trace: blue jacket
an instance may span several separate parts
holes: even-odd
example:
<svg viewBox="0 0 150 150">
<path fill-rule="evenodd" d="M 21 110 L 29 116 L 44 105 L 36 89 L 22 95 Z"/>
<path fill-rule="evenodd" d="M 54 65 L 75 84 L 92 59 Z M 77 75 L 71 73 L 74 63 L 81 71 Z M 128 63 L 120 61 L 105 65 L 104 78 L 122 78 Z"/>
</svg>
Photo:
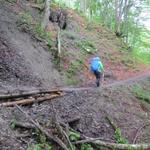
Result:
<svg viewBox="0 0 150 150">
<path fill-rule="evenodd" d="M 90 70 L 93 71 L 97 71 L 102 72 L 104 70 L 103 65 L 99 57 L 96 57 L 92 58 L 92 59 L 90 63 Z"/>
</svg>

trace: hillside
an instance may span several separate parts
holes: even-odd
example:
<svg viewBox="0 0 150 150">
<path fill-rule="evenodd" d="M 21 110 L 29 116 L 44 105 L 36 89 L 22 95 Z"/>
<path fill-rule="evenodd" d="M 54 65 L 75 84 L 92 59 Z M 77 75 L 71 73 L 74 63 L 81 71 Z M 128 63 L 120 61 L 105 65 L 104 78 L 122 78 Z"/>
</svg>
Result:
<svg viewBox="0 0 150 150">
<path fill-rule="evenodd" d="M 1 5 L 0 6 L 0 25 L 1 23 L 0 30 L 0 69 L 1 67 L 0 79 L 1 85 L 0 83 L 0 88 L 4 90 L 5 89 L 12 91 L 13 90 L 26 90 L 30 88 L 33 88 L 50 87 L 58 84 L 61 85 L 61 78 L 58 72 L 53 66 L 52 61 L 52 57 L 47 48 L 41 42 L 37 42 L 30 34 L 20 31 L 18 23 L 19 19 L 19 12 L 24 11 L 24 9 L 28 9 L 26 7 L 27 3 L 23 1 L 22 3 L 22 7 L 17 5 L 14 4 L 16 3 L 9 3 L 5 1 L 0 1 Z"/>
<path fill-rule="evenodd" d="M 32 1 L 20 0 L 19 3 L 9 0 L 8 1 L 0 0 L 0 94 L 0 150 L 57 150 L 61 149 L 72 150 L 96 150 L 100 149 L 104 150 L 108 150 L 107 146 L 99 146 L 91 141 L 83 144 L 75 144 L 76 141 L 85 140 L 89 138 L 97 138 L 101 141 L 117 144 L 141 144 L 146 143 L 147 146 L 150 142 L 150 85 L 150 66 L 143 64 L 134 58 L 128 46 L 111 31 L 102 25 L 95 22 L 89 23 L 84 16 L 69 8 L 61 9 L 67 13 L 67 27 L 60 32 L 61 48 L 61 55 L 60 60 L 56 57 L 57 49 L 57 40 L 58 24 L 50 21 L 45 32 L 39 24 L 42 18 L 41 8 L 37 8 Z M 95 88 L 95 81 L 94 77 L 89 70 L 89 62 L 92 57 L 98 55 L 101 57 L 105 68 L 105 77 L 102 88 Z M 26 101 L 25 106 L 20 106 L 21 112 L 17 105 L 12 105 L 15 107 L 6 107 L 1 104 L 22 101 Z M 52 4 L 51 6 L 53 11 L 58 11 L 58 5 Z M 68 148 L 60 147 L 61 140 Z M 70 148 L 70 142 L 77 147 Z M 133 150 L 129 145 L 126 149 Z M 145 149 L 140 146 L 140 150 Z M 70 141 L 65 137 L 69 137 Z M 109 149 L 113 149 L 110 145 Z"/>
</svg>

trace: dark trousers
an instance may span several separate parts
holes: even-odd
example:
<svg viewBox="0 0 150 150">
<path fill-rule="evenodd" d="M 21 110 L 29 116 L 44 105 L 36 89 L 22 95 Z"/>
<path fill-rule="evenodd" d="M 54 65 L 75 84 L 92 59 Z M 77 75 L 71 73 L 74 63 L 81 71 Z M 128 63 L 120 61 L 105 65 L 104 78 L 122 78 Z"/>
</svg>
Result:
<svg viewBox="0 0 150 150">
<path fill-rule="evenodd" d="M 98 88 L 100 86 L 101 76 L 102 76 L 101 72 L 97 71 L 94 71 L 94 74 L 96 78 L 96 84 Z"/>
</svg>

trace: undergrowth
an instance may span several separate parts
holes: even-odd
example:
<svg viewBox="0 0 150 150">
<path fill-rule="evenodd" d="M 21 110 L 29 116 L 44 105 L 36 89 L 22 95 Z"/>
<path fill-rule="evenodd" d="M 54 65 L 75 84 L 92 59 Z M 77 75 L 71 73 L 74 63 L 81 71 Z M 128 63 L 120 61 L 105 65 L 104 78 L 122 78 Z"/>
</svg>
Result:
<svg viewBox="0 0 150 150">
<path fill-rule="evenodd" d="M 150 103 L 150 92 L 149 94 L 150 89 L 145 89 L 143 88 L 139 85 L 134 85 L 132 89 L 132 90 L 136 97 L 142 101 L 146 101 L 146 102 Z"/>
<path fill-rule="evenodd" d="M 26 33 L 26 31 L 32 34 L 34 35 L 32 36 L 34 36 L 40 40 L 39 38 L 41 38 L 41 40 L 45 40 L 46 44 L 50 47 L 51 47 L 51 36 L 50 32 L 47 32 L 42 28 L 41 23 L 36 20 L 34 20 L 30 12 L 26 11 L 24 11 L 19 14 L 19 18 L 17 22 L 19 29 L 20 27 L 22 31 L 23 29 Z"/>
<path fill-rule="evenodd" d="M 117 143 L 122 144 L 128 144 L 128 140 L 122 136 L 120 128 L 118 128 L 115 130 L 115 134 L 114 137 Z"/>
<path fill-rule="evenodd" d="M 133 57 L 134 57 L 139 61 L 145 64 L 150 64 L 150 52 L 139 52 L 139 50 L 134 49 L 132 53 Z"/>
<path fill-rule="evenodd" d="M 88 53 L 91 54 L 95 54 L 93 53 L 97 52 L 97 50 L 94 45 L 94 44 L 91 40 L 85 39 L 84 40 L 80 40 L 76 41 L 76 45 L 79 49 L 80 48 L 81 53 L 88 54 Z"/>
</svg>

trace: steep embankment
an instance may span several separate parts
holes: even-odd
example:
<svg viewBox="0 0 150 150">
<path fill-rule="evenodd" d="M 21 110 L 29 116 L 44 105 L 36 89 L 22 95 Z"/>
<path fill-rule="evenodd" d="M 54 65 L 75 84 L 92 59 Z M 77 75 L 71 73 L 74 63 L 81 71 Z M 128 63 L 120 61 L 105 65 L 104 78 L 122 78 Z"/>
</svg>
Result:
<svg viewBox="0 0 150 150">
<path fill-rule="evenodd" d="M 19 31 L 17 25 L 18 16 L 16 12 L 17 11 L 23 11 L 27 7 L 25 2 L 22 2 L 22 6 L 18 6 L 12 3 L 8 3 L 5 1 L 0 1 L 0 57 L 0 89 L 2 90 L 6 89 L 11 91 L 17 89 L 23 90 L 36 87 L 36 88 L 45 87 L 54 87 L 61 84 L 62 83 L 61 78 L 58 72 L 54 67 L 52 63 L 52 59 L 51 55 L 47 49 L 42 43 L 35 40 L 28 34 L 24 32 Z"/>
</svg>

